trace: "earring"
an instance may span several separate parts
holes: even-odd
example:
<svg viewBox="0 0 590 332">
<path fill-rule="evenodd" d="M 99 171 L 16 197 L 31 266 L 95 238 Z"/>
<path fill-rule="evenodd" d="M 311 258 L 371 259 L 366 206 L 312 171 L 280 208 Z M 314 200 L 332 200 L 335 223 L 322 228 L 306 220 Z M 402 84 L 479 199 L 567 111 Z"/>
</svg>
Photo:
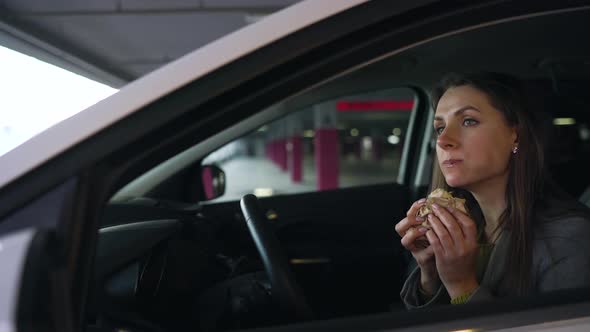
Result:
<svg viewBox="0 0 590 332">
<path fill-rule="evenodd" d="M 518 146 L 517 145 L 513 147 L 512 152 L 514 154 L 516 154 L 518 151 Z"/>
</svg>

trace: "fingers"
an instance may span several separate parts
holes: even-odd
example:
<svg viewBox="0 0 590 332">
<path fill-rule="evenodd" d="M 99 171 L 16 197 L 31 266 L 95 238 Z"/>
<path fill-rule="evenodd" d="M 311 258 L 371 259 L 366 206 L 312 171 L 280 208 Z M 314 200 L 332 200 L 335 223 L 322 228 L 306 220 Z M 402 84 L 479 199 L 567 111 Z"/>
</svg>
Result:
<svg viewBox="0 0 590 332">
<path fill-rule="evenodd" d="M 411 217 L 411 218 L 415 217 L 421 207 L 426 203 L 426 199 L 424 198 L 421 199 L 413 203 L 409 210 L 407 212 L 407 217 Z"/>
<path fill-rule="evenodd" d="M 457 209 L 451 208 L 446 208 L 455 218 L 459 224 L 467 241 L 477 242 L 477 226 L 474 220 L 464 213 Z"/>
<path fill-rule="evenodd" d="M 444 208 L 440 206 L 433 205 L 434 214 L 428 216 L 429 223 L 432 227 L 432 231 L 427 232 L 426 235 L 437 257 L 447 257 L 462 256 L 472 251 L 472 249 L 477 247 L 477 227 L 474 221 L 468 216 L 457 209 L 449 208 Z"/>
<path fill-rule="evenodd" d="M 401 239 L 401 243 L 404 247 L 410 251 L 415 251 L 419 249 L 421 249 L 416 246 L 416 240 L 421 237 L 424 236 L 428 229 L 424 227 L 416 227 L 418 228 L 413 228 L 409 229 Z"/>
<path fill-rule="evenodd" d="M 421 217 L 417 217 L 413 218 L 406 217 L 395 226 L 395 229 L 397 233 L 398 233 L 400 237 L 404 237 L 406 233 L 408 230 L 418 226 L 422 223 L 423 223 L 425 219 Z"/>
<path fill-rule="evenodd" d="M 420 266 L 424 266 L 429 263 L 434 256 L 434 252 L 432 247 L 430 245 L 425 248 L 419 252 L 413 253 L 413 255 L 419 265 Z M 428 240 L 424 240 L 425 242 Z"/>
<path fill-rule="evenodd" d="M 415 202 L 410 208 L 407 213 L 407 217 L 402 220 L 397 224 L 395 226 L 395 230 L 402 238 L 409 229 L 418 225 L 424 222 L 424 218 L 415 216 L 420 208 L 420 207 L 424 205 L 426 201 L 424 198 L 420 200 Z"/>
<path fill-rule="evenodd" d="M 429 245 L 426 249 L 425 247 L 424 254 L 424 256 L 427 258 L 433 255 L 434 255 L 434 251 L 433 247 Z"/>
<path fill-rule="evenodd" d="M 431 230 L 427 231 L 426 236 L 429 242 L 435 256 L 438 257 L 444 257 L 445 253 L 445 251 L 442 245 L 439 238 L 434 230 Z"/>
<path fill-rule="evenodd" d="M 455 243 L 450 233 L 445 226 L 435 214 L 429 214 L 428 217 L 429 223 L 432 228 L 432 231 L 436 234 L 438 241 L 445 251 L 453 251 Z"/>
<path fill-rule="evenodd" d="M 459 223 L 454 216 L 447 209 L 435 204 L 432 205 L 435 214 L 442 223 L 446 228 L 452 239 L 454 244 L 458 245 L 464 242 L 465 236 L 463 232 L 462 228 Z"/>
</svg>

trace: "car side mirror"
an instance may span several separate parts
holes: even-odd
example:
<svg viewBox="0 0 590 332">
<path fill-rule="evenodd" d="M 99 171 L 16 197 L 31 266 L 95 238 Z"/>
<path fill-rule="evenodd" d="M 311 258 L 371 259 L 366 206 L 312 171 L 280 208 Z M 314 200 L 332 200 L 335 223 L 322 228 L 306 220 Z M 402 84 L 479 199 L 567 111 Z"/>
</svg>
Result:
<svg viewBox="0 0 590 332">
<path fill-rule="evenodd" d="M 210 200 L 222 196 L 225 192 L 225 174 L 222 169 L 215 165 L 204 165 L 201 169 L 201 177 L 203 188 L 205 195 L 205 199 Z"/>
</svg>

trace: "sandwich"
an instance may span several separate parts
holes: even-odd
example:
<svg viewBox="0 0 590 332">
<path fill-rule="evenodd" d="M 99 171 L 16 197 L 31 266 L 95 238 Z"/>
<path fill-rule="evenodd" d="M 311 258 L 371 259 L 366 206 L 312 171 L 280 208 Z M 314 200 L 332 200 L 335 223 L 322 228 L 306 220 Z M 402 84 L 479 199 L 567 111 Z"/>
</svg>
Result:
<svg viewBox="0 0 590 332">
<path fill-rule="evenodd" d="M 426 215 L 433 213 L 432 204 L 436 204 L 443 207 L 451 207 L 456 209 L 466 214 L 467 212 L 465 206 L 465 199 L 458 198 L 454 197 L 451 193 L 443 189 L 439 188 L 431 192 L 427 197 L 426 204 L 421 207 L 416 215 L 425 218 L 425 221 L 420 225 L 429 229 L 431 228 Z"/>
</svg>

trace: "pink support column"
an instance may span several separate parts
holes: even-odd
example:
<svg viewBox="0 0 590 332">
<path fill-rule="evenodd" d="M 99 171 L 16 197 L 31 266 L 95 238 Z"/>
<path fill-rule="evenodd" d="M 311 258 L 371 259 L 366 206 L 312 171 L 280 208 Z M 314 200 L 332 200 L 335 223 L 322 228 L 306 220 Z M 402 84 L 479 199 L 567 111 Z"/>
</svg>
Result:
<svg viewBox="0 0 590 332">
<path fill-rule="evenodd" d="M 278 145 L 276 140 L 273 140 L 271 144 L 272 161 L 276 164 L 278 164 L 278 153 L 279 153 L 278 149 Z"/>
<path fill-rule="evenodd" d="M 303 149 L 301 136 L 296 135 L 291 137 L 290 140 L 291 149 L 290 150 L 291 155 L 290 162 L 291 180 L 296 183 L 302 182 Z"/>
<path fill-rule="evenodd" d="M 207 167 L 203 169 L 202 174 L 202 181 L 205 193 L 206 199 L 212 199 L 215 195 L 213 188 L 213 176 L 211 172 L 211 169 Z"/>
<path fill-rule="evenodd" d="M 275 161 L 275 143 L 274 141 L 270 141 L 269 143 L 268 141 L 268 156 L 270 160 L 274 163 Z"/>
<path fill-rule="evenodd" d="M 320 128 L 315 131 L 314 143 L 315 147 L 315 159 L 317 178 L 317 182 L 318 190 L 326 190 L 338 188 L 339 168 L 339 143 L 338 130 L 334 128 Z"/>
<path fill-rule="evenodd" d="M 288 167 L 287 158 L 287 140 L 283 138 L 277 140 L 277 163 L 281 170 L 286 171 L 287 171 Z"/>
</svg>

